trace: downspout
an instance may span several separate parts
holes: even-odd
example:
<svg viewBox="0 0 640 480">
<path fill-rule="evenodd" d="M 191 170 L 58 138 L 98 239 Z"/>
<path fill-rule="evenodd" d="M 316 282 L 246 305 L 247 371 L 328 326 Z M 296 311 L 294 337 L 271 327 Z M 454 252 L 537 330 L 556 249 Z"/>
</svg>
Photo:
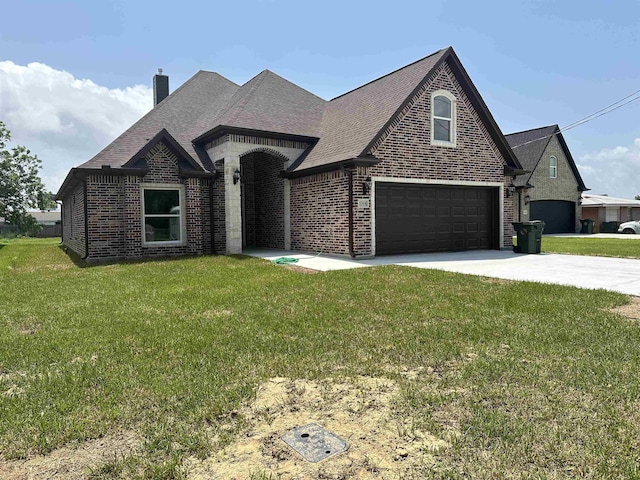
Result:
<svg viewBox="0 0 640 480">
<path fill-rule="evenodd" d="M 215 256 L 216 250 L 215 227 L 215 216 L 213 212 L 214 205 L 213 202 L 213 185 L 217 179 L 214 174 L 209 182 L 209 222 L 211 225 L 211 254 Z"/>
<path fill-rule="evenodd" d="M 88 258 L 89 254 L 89 238 L 88 217 L 87 184 L 87 180 L 85 176 L 84 182 L 84 186 L 83 190 L 84 196 L 84 212 L 85 234 L 85 255 L 81 258 L 84 260 Z"/>
<path fill-rule="evenodd" d="M 65 221 L 64 216 L 65 218 L 64 211 L 64 204 L 62 204 L 61 213 L 61 219 L 60 223 L 61 229 L 61 240 L 60 245 L 64 245 L 64 223 Z"/>
<path fill-rule="evenodd" d="M 349 201 L 348 210 L 349 236 L 349 254 L 352 258 L 356 257 L 354 250 L 353 227 L 353 173 L 351 169 L 346 170 L 348 177 L 348 203 Z"/>
<path fill-rule="evenodd" d="M 518 191 L 518 222 L 521 222 L 521 216 L 522 204 L 521 206 L 522 200 L 522 191 L 520 188 Z"/>
</svg>

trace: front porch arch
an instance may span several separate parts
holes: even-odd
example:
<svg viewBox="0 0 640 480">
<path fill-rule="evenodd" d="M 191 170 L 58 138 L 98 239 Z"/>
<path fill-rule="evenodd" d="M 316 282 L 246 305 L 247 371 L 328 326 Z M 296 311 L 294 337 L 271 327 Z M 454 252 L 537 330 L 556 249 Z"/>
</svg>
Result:
<svg viewBox="0 0 640 480">
<path fill-rule="evenodd" d="M 241 185 L 242 248 L 265 248 L 284 249 L 286 245 L 286 227 L 288 209 L 286 209 L 285 180 L 280 175 L 288 160 L 284 155 L 267 148 L 257 148 L 247 152 L 240 157 Z"/>
</svg>

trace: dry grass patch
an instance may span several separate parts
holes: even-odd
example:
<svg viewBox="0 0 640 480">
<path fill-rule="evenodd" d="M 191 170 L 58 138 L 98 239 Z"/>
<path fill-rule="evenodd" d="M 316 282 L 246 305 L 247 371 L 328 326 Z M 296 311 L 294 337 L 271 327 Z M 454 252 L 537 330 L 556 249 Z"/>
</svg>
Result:
<svg viewBox="0 0 640 480">
<path fill-rule="evenodd" d="M 434 463 L 434 453 L 449 446 L 447 442 L 426 432 L 413 428 L 411 419 L 399 419 L 392 409 L 400 387 L 393 381 L 382 378 L 358 377 L 352 381 L 334 380 L 315 381 L 274 378 L 259 387 L 255 401 L 239 413 L 247 422 L 248 427 L 238 440 L 204 461 L 190 459 L 185 466 L 190 480 L 219 479 L 276 478 L 281 480 L 303 478 L 359 479 L 380 478 L 384 479 L 411 478 L 414 467 Z M 349 442 L 349 449 L 344 453 L 317 463 L 307 462 L 279 438 L 289 429 L 315 422 Z"/>
<path fill-rule="evenodd" d="M 113 435 L 89 441 L 77 446 L 66 446 L 55 450 L 46 455 L 37 456 L 32 459 L 8 461 L 0 464 L 0 477 L 4 480 L 79 480 L 89 478 L 95 470 L 112 461 L 132 455 L 140 450 L 143 441 L 138 435 L 132 432 L 121 432 Z"/>
<path fill-rule="evenodd" d="M 640 297 L 629 297 L 630 301 L 628 304 L 616 307 L 611 309 L 611 311 L 632 320 L 640 320 Z"/>
</svg>

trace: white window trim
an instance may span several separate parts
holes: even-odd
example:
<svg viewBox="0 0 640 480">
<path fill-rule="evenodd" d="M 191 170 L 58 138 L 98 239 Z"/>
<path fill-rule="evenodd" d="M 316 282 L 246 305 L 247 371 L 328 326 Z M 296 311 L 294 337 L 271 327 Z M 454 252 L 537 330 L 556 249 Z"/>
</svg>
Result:
<svg viewBox="0 0 640 480">
<path fill-rule="evenodd" d="M 181 246 L 186 244 L 186 215 L 185 192 L 184 184 L 159 184 L 147 183 L 140 185 L 141 212 L 141 229 L 142 245 L 147 247 L 162 246 Z M 157 241 L 147 242 L 145 232 L 145 215 L 144 192 L 146 189 L 153 190 L 179 190 L 180 212 L 180 240 L 176 241 Z M 158 215 L 163 217 L 168 215 Z"/>
<path fill-rule="evenodd" d="M 558 164 L 557 157 L 553 155 L 552 154 L 549 158 L 550 178 L 557 178 L 558 172 Z M 552 165 L 552 160 L 555 160 L 555 165 Z M 553 167 L 553 174 L 551 174 L 551 170 Z"/>
<path fill-rule="evenodd" d="M 431 127 L 430 140 L 431 145 L 455 148 L 457 144 L 456 140 L 457 136 L 456 113 L 457 107 L 456 109 L 457 102 L 456 97 L 450 92 L 446 90 L 438 90 L 431 93 L 431 114 L 430 123 Z M 436 117 L 434 111 L 434 99 L 438 96 L 443 96 L 447 98 L 451 101 L 451 141 L 436 140 L 434 137 L 434 122 L 435 118 L 442 118 L 448 120 L 450 120 L 443 117 Z"/>
</svg>

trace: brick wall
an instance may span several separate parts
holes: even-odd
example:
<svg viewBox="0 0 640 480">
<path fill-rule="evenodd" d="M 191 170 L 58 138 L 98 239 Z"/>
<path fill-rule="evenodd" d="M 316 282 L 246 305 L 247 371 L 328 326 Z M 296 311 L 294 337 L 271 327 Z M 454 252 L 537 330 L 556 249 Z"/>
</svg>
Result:
<svg viewBox="0 0 640 480">
<path fill-rule="evenodd" d="M 85 233 L 85 209 L 84 186 L 81 182 L 67 197 L 63 199 L 63 244 L 78 255 L 82 257 L 86 256 Z"/>
<path fill-rule="evenodd" d="M 124 237 L 124 203 L 122 199 L 124 180 L 123 176 L 107 175 L 88 175 L 86 179 L 87 187 L 87 209 L 89 244 L 89 258 L 119 257 L 123 255 Z"/>
<path fill-rule="evenodd" d="M 89 260 L 96 260 L 112 258 L 134 258 L 188 254 L 200 254 L 211 251 L 210 200 L 208 179 L 192 178 L 180 178 L 178 168 L 178 160 L 164 144 L 160 143 L 149 151 L 145 157 L 149 171 L 144 177 L 97 174 L 87 176 L 87 212 L 89 231 Z M 145 184 L 164 184 L 181 185 L 184 189 L 184 207 L 186 228 L 184 245 L 143 245 L 142 230 L 141 186 Z M 84 216 L 79 214 L 83 207 L 79 205 L 76 211 L 69 212 L 73 218 L 73 224 L 66 227 L 70 245 L 80 231 L 84 240 Z M 69 246 L 76 252 L 79 246 Z M 73 208 L 73 203 L 66 208 Z"/>
<path fill-rule="evenodd" d="M 290 180 L 291 216 L 291 248 L 295 250 L 318 252 L 324 248 L 325 253 L 342 254 L 349 254 L 348 243 L 348 178 L 346 172 L 334 171 Z"/>
<path fill-rule="evenodd" d="M 214 247 L 215 253 L 224 253 L 226 249 L 225 211 L 225 191 L 224 178 L 220 176 L 213 182 L 213 206 L 214 210 L 213 215 L 213 221 Z"/>
<path fill-rule="evenodd" d="M 255 229 L 256 233 L 255 242 L 256 247 L 263 248 L 284 248 L 284 181 L 279 175 L 283 168 L 283 159 L 266 153 L 255 153 L 251 155 L 254 159 L 255 191 Z"/>
</svg>

